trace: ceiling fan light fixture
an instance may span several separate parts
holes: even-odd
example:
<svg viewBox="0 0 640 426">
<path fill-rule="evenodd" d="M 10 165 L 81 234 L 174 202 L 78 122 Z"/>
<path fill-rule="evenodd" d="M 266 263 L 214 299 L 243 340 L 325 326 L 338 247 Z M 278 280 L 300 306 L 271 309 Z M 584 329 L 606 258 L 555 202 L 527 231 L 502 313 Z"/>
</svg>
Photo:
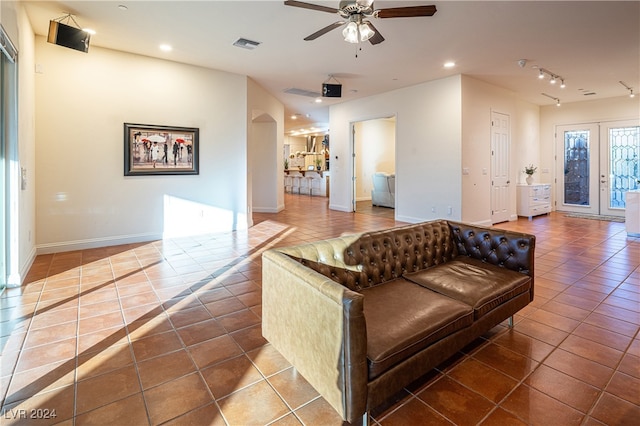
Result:
<svg viewBox="0 0 640 426">
<path fill-rule="evenodd" d="M 357 43 L 359 42 L 358 37 L 358 25 L 354 22 L 349 22 L 342 32 L 342 34 L 344 38 L 344 40 L 350 43 Z"/>
<path fill-rule="evenodd" d="M 371 28 L 366 22 L 364 22 L 359 25 L 358 29 L 360 34 L 360 41 L 364 42 L 365 41 L 369 40 L 375 33 Z"/>
</svg>

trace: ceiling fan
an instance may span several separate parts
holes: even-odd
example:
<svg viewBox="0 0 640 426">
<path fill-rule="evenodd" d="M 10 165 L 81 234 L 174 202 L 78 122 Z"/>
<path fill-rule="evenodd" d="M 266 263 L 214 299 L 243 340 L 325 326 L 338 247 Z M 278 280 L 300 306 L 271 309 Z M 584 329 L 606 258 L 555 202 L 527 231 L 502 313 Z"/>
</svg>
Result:
<svg viewBox="0 0 640 426">
<path fill-rule="evenodd" d="M 375 10 L 372 0 L 344 0 L 339 2 L 339 8 L 335 8 L 293 0 L 284 1 L 284 5 L 337 14 L 345 20 L 335 22 L 304 38 L 307 41 L 314 40 L 332 30 L 347 24 L 342 32 L 346 42 L 355 43 L 367 41 L 374 45 L 384 42 L 384 38 L 368 19 L 372 18 L 389 18 L 431 16 L 437 12 L 435 5 L 428 5 L 390 8 Z"/>
</svg>

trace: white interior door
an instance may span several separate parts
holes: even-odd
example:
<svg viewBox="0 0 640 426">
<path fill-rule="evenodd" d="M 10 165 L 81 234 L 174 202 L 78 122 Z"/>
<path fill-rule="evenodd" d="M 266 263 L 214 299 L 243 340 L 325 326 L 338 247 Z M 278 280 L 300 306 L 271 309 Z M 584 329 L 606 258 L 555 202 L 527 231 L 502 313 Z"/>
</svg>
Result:
<svg viewBox="0 0 640 426">
<path fill-rule="evenodd" d="M 636 178 L 640 173 L 638 162 L 640 155 L 640 128 L 637 121 L 617 121 L 613 122 L 558 126 L 556 130 L 557 164 L 557 210 L 571 212 L 599 215 L 625 216 L 625 192 L 638 188 Z"/>
<path fill-rule="evenodd" d="M 509 195 L 510 179 L 509 167 L 510 161 L 510 116 L 492 111 L 491 124 L 491 209 L 491 219 L 493 224 L 508 221 L 510 217 L 509 210 L 510 199 Z"/>
</svg>

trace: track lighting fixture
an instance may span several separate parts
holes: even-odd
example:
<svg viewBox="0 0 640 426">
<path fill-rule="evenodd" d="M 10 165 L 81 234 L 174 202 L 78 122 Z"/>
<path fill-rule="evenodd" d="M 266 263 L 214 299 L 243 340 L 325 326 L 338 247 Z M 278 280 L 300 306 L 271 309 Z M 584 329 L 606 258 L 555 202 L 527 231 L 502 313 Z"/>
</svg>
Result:
<svg viewBox="0 0 640 426">
<path fill-rule="evenodd" d="M 561 83 L 559 87 L 564 89 L 566 86 L 565 82 L 563 77 L 559 75 L 541 67 L 534 66 L 534 68 L 538 68 L 539 72 L 538 77 L 540 79 L 544 79 L 547 74 L 550 78 L 549 82 L 550 84 L 555 85 L 559 79 Z"/>
<path fill-rule="evenodd" d="M 622 81 L 619 81 L 619 83 L 625 87 L 629 92 L 629 97 L 634 99 L 635 95 L 633 91 L 633 88 L 632 88 Z"/>
<path fill-rule="evenodd" d="M 556 102 L 556 106 L 559 107 L 561 106 L 561 103 L 559 98 L 555 97 L 545 93 L 541 93 L 541 95 L 542 95 L 549 98 L 554 100 Z"/>
</svg>

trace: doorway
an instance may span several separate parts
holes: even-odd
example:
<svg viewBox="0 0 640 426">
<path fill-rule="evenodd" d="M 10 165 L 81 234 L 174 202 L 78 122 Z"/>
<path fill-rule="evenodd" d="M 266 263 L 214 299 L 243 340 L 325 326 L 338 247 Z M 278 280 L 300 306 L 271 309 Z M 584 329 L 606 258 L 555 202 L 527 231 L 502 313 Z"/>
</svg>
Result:
<svg viewBox="0 0 640 426">
<path fill-rule="evenodd" d="M 640 126 L 638 120 L 631 120 L 556 126 L 557 173 L 557 210 L 575 213 L 621 217 L 625 215 L 625 207 L 626 191 L 638 189 L 638 176 L 640 176 Z"/>
<path fill-rule="evenodd" d="M 351 123 L 352 134 L 353 170 L 352 204 L 354 212 L 365 213 L 394 217 L 395 211 L 395 177 L 396 171 L 395 156 L 396 122 L 395 116 L 384 117 L 366 120 Z M 374 178 L 376 174 L 385 175 L 386 192 L 382 196 L 378 193 L 373 194 L 374 189 Z M 382 199 L 381 205 L 374 205 L 374 195 L 378 202 Z"/>
</svg>

